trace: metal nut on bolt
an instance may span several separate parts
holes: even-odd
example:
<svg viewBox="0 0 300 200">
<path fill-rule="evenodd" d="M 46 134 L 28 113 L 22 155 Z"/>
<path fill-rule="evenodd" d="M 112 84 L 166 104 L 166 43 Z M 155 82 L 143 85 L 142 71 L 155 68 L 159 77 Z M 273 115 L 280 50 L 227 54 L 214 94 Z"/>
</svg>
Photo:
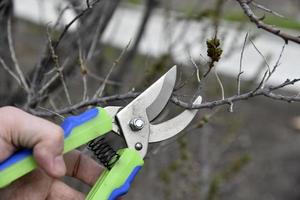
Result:
<svg viewBox="0 0 300 200">
<path fill-rule="evenodd" d="M 134 131 L 138 131 L 142 129 L 143 129 L 145 123 L 142 119 L 138 118 L 133 118 L 135 119 L 132 119 L 129 123 L 130 128 Z"/>
</svg>

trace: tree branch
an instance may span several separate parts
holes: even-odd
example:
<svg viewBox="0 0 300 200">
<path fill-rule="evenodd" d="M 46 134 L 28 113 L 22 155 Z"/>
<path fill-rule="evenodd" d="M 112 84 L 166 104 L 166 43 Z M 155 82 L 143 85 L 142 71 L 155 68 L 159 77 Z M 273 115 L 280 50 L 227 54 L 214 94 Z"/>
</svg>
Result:
<svg viewBox="0 0 300 200">
<path fill-rule="evenodd" d="M 278 28 L 275 28 L 274 26 L 264 23 L 262 18 L 257 17 L 249 5 L 250 3 L 251 5 L 252 1 L 246 0 L 236 0 L 240 5 L 246 15 L 249 18 L 251 22 L 255 23 L 257 27 L 263 29 L 268 32 L 273 34 L 281 38 L 287 43 L 290 41 L 300 44 L 300 39 L 298 36 L 294 36 L 282 31 Z"/>
<path fill-rule="evenodd" d="M 211 109 L 218 106 L 227 105 L 232 106 L 233 102 L 245 100 L 258 96 L 264 96 L 276 100 L 284 101 L 289 103 L 296 102 L 300 102 L 300 96 L 286 96 L 278 94 L 274 94 L 273 91 L 277 90 L 284 87 L 288 85 L 292 85 L 300 81 L 300 79 L 295 79 L 293 80 L 287 80 L 283 83 L 277 86 L 267 88 L 263 89 L 259 89 L 252 91 L 239 95 L 232 96 L 221 100 L 212 101 L 199 104 L 194 104 L 181 101 L 178 97 L 173 95 L 170 100 L 170 101 L 179 106 L 186 109 L 200 109 L 209 108 Z M 59 115 L 71 113 L 79 109 L 93 105 L 93 106 L 98 105 L 105 106 L 110 102 L 131 99 L 135 98 L 141 93 L 137 92 L 128 92 L 128 93 L 109 96 L 104 97 L 81 102 L 65 108 L 56 111 L 56 114 L 61 114 Z M 55 114 L 48 112 L 37 111 L 33 109 L 27 109 L 27 111 L 38 116 L 45 117 L 53 117 Z"/>
</svg>

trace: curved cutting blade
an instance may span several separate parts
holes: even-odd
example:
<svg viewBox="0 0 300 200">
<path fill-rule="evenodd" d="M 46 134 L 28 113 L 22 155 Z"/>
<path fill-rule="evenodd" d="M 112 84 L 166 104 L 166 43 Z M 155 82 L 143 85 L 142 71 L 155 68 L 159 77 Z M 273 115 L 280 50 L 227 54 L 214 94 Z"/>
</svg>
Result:
<svg viewBox="0 0 300 200">
<path fill-rule="evenodd" d="M 174 136 L 183 130 L 192 120 L 195 116 L 198 110 L 193 109 L 195 110 L 186 110 L 179 115 L 165 122 L 155 125 L 150 125 L 150 132 L 149 143 L 158 142 L 168 139 Z M 192 103 L 196 104 L 200 104 L 202 100 L 202 99 L 201 95 Z"/>
<path fill-rule="evenodd" d="M 163 109 L 166 105 L 173 91 L 176 82 L 177 66 L 174 66 L 163 76 L 144 92 L 139 96 L 137 100 L 145 98 L 149 105 L 147 105 L 146 109 L 147 117 L 148 115 L 148 120 L 151 121 L 158 116 Z"/>
</svg>

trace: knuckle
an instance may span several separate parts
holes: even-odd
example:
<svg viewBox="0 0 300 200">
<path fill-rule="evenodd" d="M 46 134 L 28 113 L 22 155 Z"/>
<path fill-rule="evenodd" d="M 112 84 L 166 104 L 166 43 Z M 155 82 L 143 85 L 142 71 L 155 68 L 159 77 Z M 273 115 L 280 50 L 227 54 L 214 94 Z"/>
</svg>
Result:
<svg viewBox="0 0 300 200">
<path fill-rule="evenodd" d="M 20 112 L 22 111 L 18 108 L 11 106 L 3 106 L 5 107 L 0 107 L 0 111 L 6 113 L 15 113 Z"/>
<path fill-rule="evenodd" d="M 20 112 L 21 114 L 23 111 L 15 107 L 11 106 L 3 106 L 5 107 L 0 107 L 0 123 L 2 130 L 5 126 L 8 133 L 12 128 L 14 128 L 18 126 L 18 124 L 15 124 L 15 121 L 19 121 Z"/>
</svg>

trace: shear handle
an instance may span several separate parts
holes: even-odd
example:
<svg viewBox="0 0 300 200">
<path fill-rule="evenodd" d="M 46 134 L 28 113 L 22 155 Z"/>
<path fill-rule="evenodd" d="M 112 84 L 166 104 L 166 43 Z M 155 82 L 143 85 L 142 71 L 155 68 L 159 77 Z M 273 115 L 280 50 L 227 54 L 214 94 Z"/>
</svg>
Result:
<svg viewBox="0 0 300 200">
<path fill-rule="evenodd" d="M 102 108 L 98 107 L 89 110 L 77 116 L 71 116 L 65 119 L 61 126 L 63 128 L 65 140 L 64 141 L 64 153 L 68 152 L 108 132 L 112 130 L 112 117 Z M 19 178 L 37 168 L 37 164 L 33 157 L 32 150 L 30 149 L 21 149 L 0 164 L 0 188 L 2 188 Z"/>
</svg>

